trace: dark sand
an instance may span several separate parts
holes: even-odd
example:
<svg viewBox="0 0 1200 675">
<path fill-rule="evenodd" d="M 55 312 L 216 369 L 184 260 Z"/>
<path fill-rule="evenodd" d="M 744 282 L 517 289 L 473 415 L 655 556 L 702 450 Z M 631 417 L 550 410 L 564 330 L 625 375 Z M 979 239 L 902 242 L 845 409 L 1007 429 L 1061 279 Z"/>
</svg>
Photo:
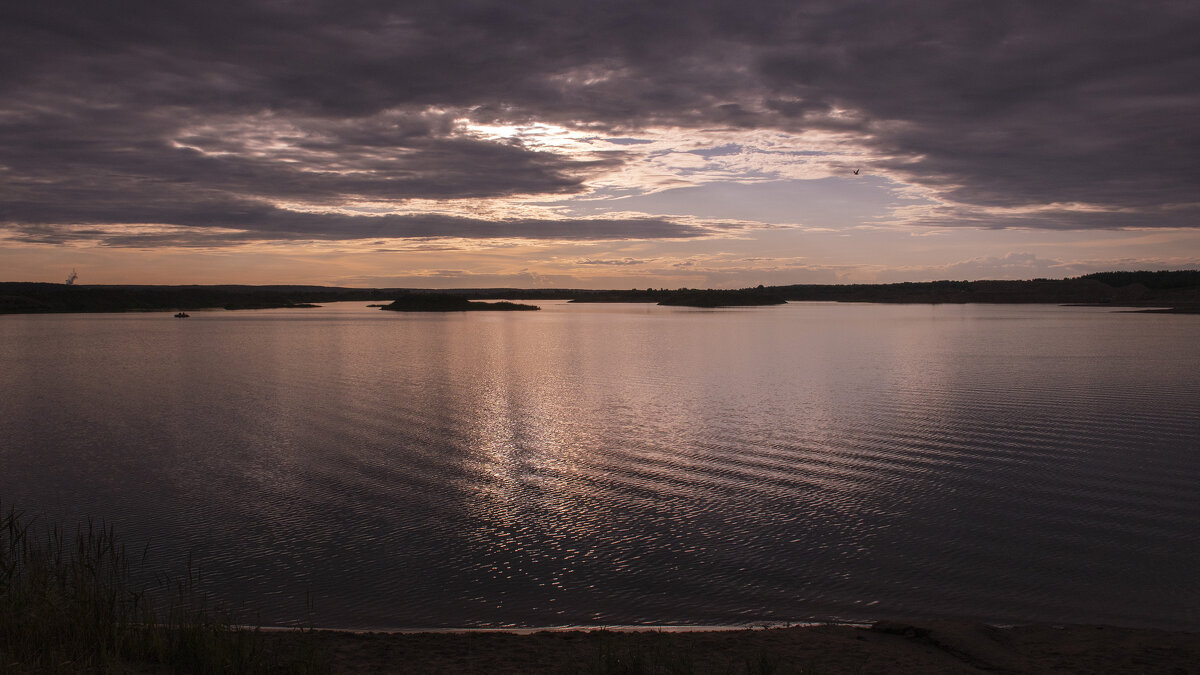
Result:
<svg viewBox="0 0 1200 675">
<path fill-rule="evenodd" d="M 525 634 L 486 631 L 442 633 L 359 633 L 320 631 L 306 635 L 333 656 L 333 673 L 977 673 L 1133 673 L 1200 674 L 1200 634 L 1093 626 L 1028 626 L 1001 628 L 966 622 L 933 621 L 907 623 L 881 622 L 871 626 L 818 626 L 706 632 L 547 631 Z M 286 642 L 296 636 L 282 633 L 271 637 Z"/>
</svg>

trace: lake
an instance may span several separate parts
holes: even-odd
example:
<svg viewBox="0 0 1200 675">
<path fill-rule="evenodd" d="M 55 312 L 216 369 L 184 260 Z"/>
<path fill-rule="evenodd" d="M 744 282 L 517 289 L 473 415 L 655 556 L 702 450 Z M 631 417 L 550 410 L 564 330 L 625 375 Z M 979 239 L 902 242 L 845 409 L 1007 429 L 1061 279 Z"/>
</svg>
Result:
<svg viewBox="0 0 1200 675">
<path fill-rule="evenodd" d="M 719 625 L 906 617 L 968 617 L 996 623 L 1097 623 L 1200 631 L 1200 316 L 1121 313 L 1108 308 L 1031 305 L 883 305 L 816 303 L 716 310 L 543 302 L 541 312 L 404 314 L 344 302 L 313 309 L 193 312 L 187 320 L 166 313 L 0 316 L 0 506 L 72 523 L 90 518 L 111 524 L 151 570 L 184 574 L 190 561 L 208 592 L 268 623 L 357 628 L 401 628 L 664 624 Z"/>
</svg>

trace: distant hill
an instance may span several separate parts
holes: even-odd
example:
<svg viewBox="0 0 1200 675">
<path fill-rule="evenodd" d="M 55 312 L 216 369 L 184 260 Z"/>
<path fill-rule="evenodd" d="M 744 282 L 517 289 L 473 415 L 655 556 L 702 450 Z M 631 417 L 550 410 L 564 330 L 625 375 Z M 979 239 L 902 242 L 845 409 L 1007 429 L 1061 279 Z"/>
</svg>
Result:
<svg viewBox="0 0 1200 675">
<path fill-rule="evenodd" d="M 0 313 L 172 311 L 214 308 L 238 309 L 243 308 L 292 307 L 340 301 L 392 301 L 416 295 L 439 297 L 458 296 L 465 300 L 570 300 L 576 302 L 639 302 L 712 307 L 719 306 L 777 304 L 784 301 L 822 301 L 904 303 L 1010 303 L 1099 304 L 1135 307 L 1162 307 L 1181 312 L 1200 312 L 1200 271 L 1143 271 L 1135 272 L 1105 272 L 1064 279 L 1038 279 L 1023 281 L 940 281 L 886 284 L 803 284 L 730 290 L 666 289 L 596 290 L 574 289 L 372 289 L 308 286 L 185 285 L 181 286 L 121 285 L 75 285 L 21 282 L 0 282 Z"/>
</svg>

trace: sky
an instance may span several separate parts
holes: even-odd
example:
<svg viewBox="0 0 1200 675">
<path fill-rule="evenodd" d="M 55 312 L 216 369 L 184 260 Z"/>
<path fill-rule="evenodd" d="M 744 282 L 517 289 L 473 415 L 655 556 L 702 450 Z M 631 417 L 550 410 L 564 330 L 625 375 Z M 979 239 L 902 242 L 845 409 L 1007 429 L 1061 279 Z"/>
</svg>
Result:
<svg viewBox="0 0 1200 675">
<path fill-rule="evenodd" d="M 1059 278 L 1106 270 L 1200 269 L 1200 4 L 1192 0 L 1102 1 L 612 0 L 207 0 L 203 1 L 0 2 L 0 281 L 62 281 L 75 269 L 81 283 L 288 283 L 367 287 L 669 288 L 966 279 Z"/>
</svg>

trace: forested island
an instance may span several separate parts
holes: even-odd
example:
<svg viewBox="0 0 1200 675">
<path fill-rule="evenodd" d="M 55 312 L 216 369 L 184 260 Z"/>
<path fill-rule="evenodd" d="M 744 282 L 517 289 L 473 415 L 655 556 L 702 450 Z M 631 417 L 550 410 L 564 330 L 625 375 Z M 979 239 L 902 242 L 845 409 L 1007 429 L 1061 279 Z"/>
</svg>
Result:
<svg viewBox="0 0 1200 675">
<path fill-rule="evenodd" d="M 1158 308 L 1178 312 L 1200 312 L 1200 270 L 1177 271 L 1107 272 L 1062 279 L 1038 279 L 1022 281 L 941 281 L 885 284 L 802 284 L 726 290 L 653 288 L 624 290 L 487 288 L 461 289 L 348 288 L 313 286 L 260 286 L 228 285 L 206 286 L 92 285 L 15 282 L 0 282 L 0 314 L 77 312 L 165 311 L 297 307 L 340 301 L 394 302 L 420 295 L 465 300 L 570 300 L 576 302 L 613 302 L 714 307 L 778 304 L 789 301 L 821 301 L 898 303 L 1023 303 L 1107 305 L 1137 308 Z M 478 308 L 438 309 L 426 311 L 470 311 Z"/>
<path fill-rule="evenodd" d="M 472 301 L 461 295 L 454 295 L 430 293 L 415 293 L 402 296 L 390 304 L 382 306 L 382 310 L 408 312 L 445 312 L 468 311 L 521 311 L 540 310 L 538 306 L 503 301 L 495 302 L 486 302 Z"/>
</svg>

